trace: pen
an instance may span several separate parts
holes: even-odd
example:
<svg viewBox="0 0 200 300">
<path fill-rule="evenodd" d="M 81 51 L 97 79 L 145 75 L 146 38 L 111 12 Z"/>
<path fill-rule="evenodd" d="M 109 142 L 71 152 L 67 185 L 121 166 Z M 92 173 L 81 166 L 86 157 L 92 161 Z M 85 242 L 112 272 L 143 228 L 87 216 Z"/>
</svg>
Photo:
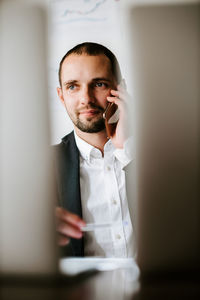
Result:
<svg viewBox="0 0 200 300">
<path fill-rule="evenodd" d="M 109 228 L 113 226 L 120 226 L 121 224 L 121 223 L 87 223 L 86 226 L 81 227 L 81 231 L 83 232 L 92 231 L 96 230 L 96 229 Z M 122 223 L 123 226 L 127 226 L 128 225 L 128 221 L 122 221 Z"/>
</svg>

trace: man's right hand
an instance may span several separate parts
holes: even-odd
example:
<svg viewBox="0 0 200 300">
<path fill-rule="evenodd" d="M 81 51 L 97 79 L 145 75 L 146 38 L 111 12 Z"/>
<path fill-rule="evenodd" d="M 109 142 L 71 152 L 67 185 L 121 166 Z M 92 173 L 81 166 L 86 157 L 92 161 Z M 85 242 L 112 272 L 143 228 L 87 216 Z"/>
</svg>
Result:
<svg viewBox="0 0 200 300">
<path fill-rule="evenodd" d="M 58 233 L 58 245 L 60 246 L 64 246 L 68 244 L 70 240 L 70 238 L 74 238 L 78 239 L 82 238 L 83 235 L 81 231 L 81 227 L 85 226 L 86 224 L 79 216 L 72 213 L 60 207 L 56 207 L 56 229 Z"/>
</svg>

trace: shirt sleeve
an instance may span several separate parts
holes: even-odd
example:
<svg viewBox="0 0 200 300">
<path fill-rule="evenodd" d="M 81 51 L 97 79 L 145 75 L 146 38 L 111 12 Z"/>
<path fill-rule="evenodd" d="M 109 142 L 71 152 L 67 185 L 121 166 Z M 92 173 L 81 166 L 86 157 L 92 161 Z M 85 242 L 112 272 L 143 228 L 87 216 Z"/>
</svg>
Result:
<svg viewBox="0 0 200 300">
<path fill-rule="evenodd" d="M 126 167 L 133 159 L 134 155 L 133 154 L 133 137 L 129 137 L 124 143 L 123 148 L 121 149 L 117 148 L 114 152 L 115 157 L 121 162 L 122 166 L 122 168 Z"/>
</svg>

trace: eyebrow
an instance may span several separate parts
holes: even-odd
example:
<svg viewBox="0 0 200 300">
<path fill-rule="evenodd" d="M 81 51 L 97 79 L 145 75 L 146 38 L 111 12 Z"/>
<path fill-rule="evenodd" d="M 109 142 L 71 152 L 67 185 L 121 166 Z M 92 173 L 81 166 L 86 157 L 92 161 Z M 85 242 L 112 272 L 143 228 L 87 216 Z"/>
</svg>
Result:
<svg viewBox="0 0 200 300">
<path fill-rule="evenodd" d="M 111 83 L 111 80 L 107 78 L 103 77 L 96 77 L 98 78 L 94 78 L 91 80 L 92 82 L 103 81 Z M 71 84 L 75 84 L 79 82 L 78 80 L 69 80 L 63 83 L 64 86 Z"/>
<path fill-rule="evenodd" d="M 65 86 L 69 84 L 74 84 L 78 82 L 77 80 L 70 80 L 63 83 L 64 86 L 65 84 Z"/>
<path fill-rule="evenodd" d="M 92 81 L 102 81 L 111 82 L 111 80 L 107 78 L 103 77 L 99 77 L 97 78 L 93 78 Z"/>
</svg>

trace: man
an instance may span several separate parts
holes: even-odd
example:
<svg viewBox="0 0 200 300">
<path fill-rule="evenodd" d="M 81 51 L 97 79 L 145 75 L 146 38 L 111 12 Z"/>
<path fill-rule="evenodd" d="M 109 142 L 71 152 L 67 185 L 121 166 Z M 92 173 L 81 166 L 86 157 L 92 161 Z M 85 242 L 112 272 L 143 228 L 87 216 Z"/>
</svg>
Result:
<svg viewBox="0 0 200 300">
<path fill-rule="evenodd" d="M 78 256 L 100 256 L 125 257 L 132 256 L 133 242 L 133 230 L 130 218 L 126 195 L 125 176 L 125 169 L 131 161 L 126 131 L 124 129 L 127 116 L 126 107 L 127 94 L 124 87 L 118 62 L 113 53 L 104 46 L 94 43 L 83 43 L 68 51 L 60 62 L 59 77 L 60 87 L 57 88 L 58 95 L 74 125 L 74 131 L 62 139 L 61 144 L 55 146 L 56 154 L 56 168 L 60 206 L 56 208 L 57 228 L 59 235 L 59 245 L 64 247 L 65 255 Z M 119 119 L 113 136 L 109 140 L 106 132 L 103 114 L 109 102 L 117 104 L 119 111 Z M 81 229 L 87 223 L 111 223 L 111 226 L 85 233 L 84 238 Z"/>
</svg>

